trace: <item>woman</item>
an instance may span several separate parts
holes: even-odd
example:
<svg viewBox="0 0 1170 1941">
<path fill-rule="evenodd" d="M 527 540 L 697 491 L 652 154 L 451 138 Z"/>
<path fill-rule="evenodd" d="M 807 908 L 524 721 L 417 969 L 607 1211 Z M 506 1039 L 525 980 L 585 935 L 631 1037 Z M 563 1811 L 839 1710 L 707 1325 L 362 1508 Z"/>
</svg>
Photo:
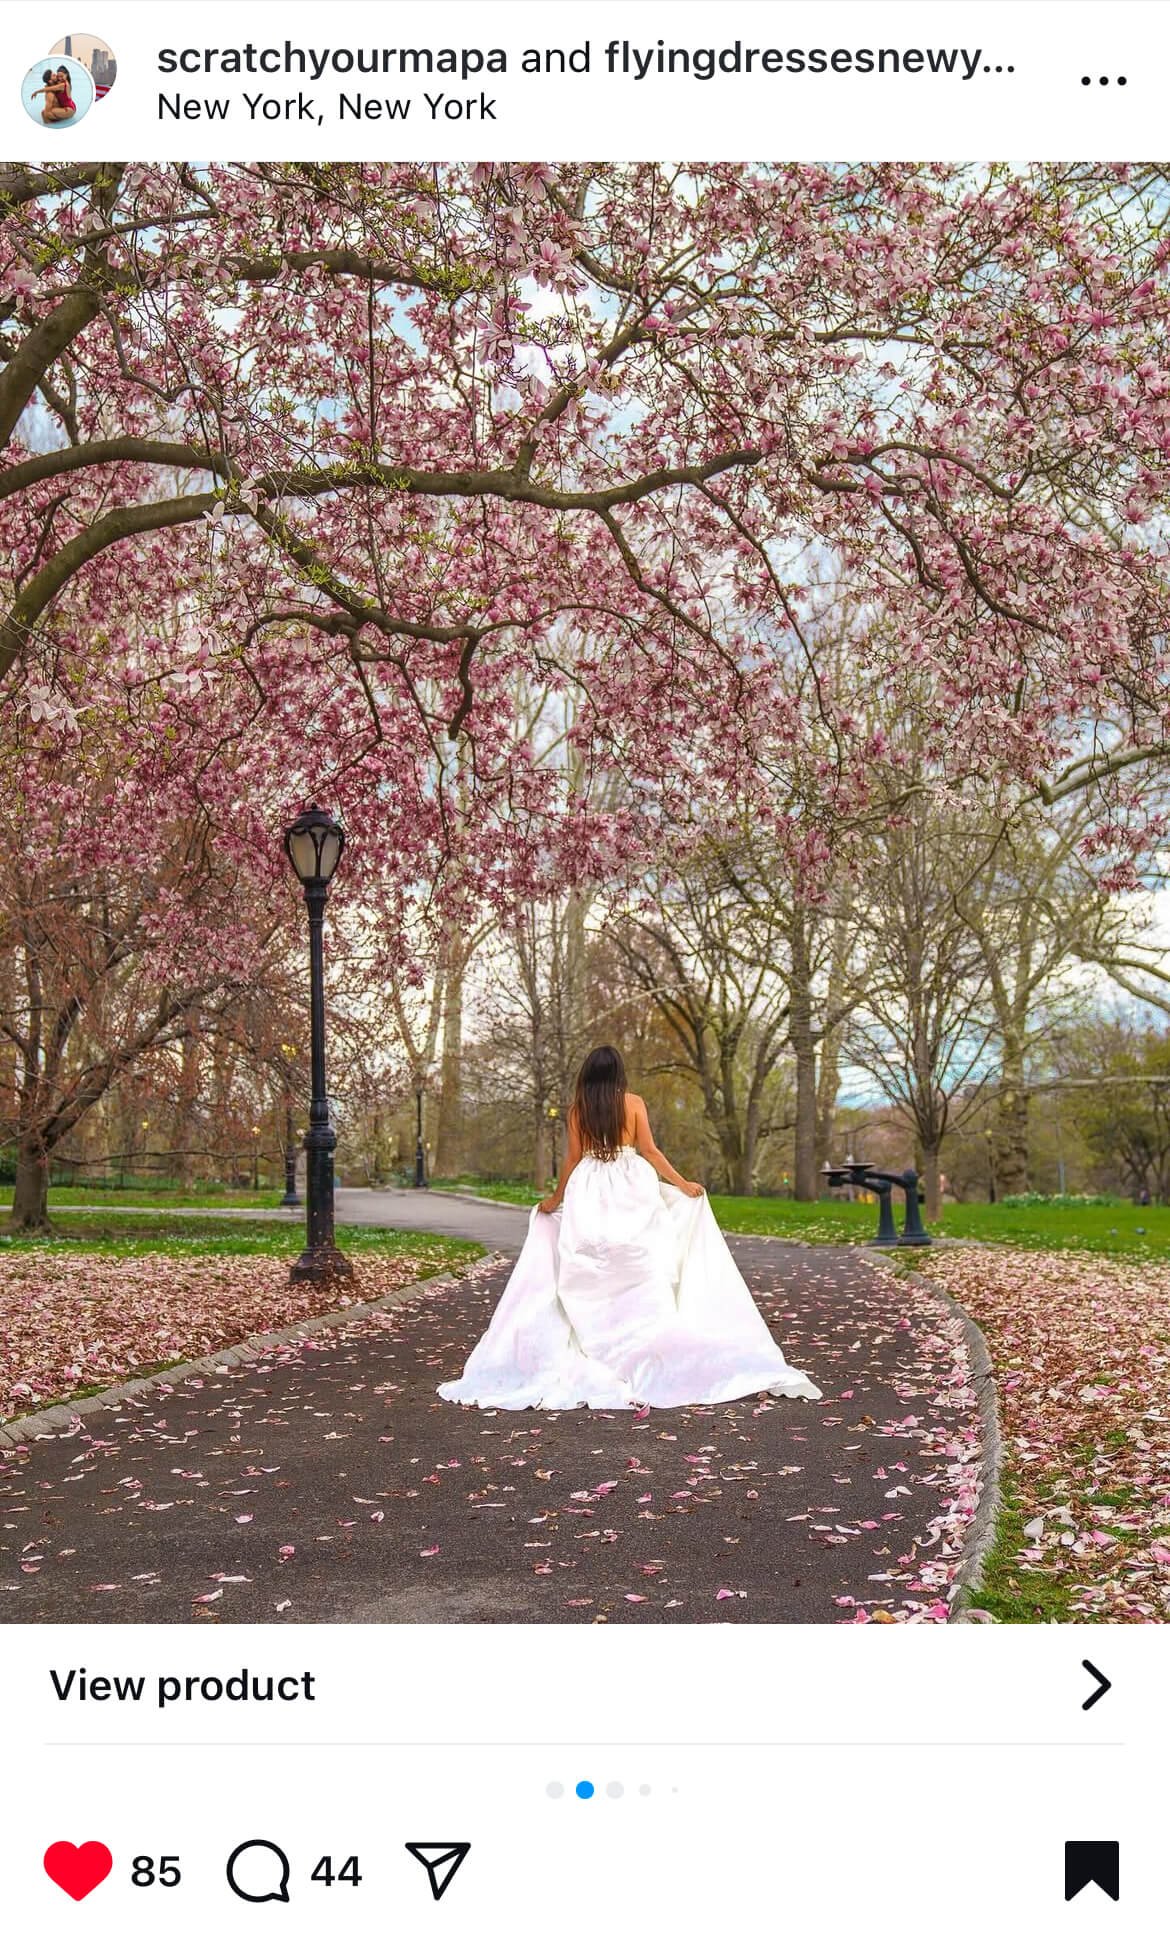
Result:
<svg viewBox="0 0 1170 1941">
<path fill-rule="evenodd" d="M 39 94 L 44 94 L 45 102 L 41 112 L 41 119 L 46 125 L 71 119 L 76 112 L 76 103 L 71 94 L 71 77 L 64 67 L 55 70 L 47 69 L 42 74 L 43 87 L 32 94 L 31 99 L 35 100 Z"/>
<path fill-rule="evenodd" d="M 628 1091 L 622 1058 L 612 1046 L 601 1046 L 584 1060 L 568 1120 L 568 1153 L 556 1192 L 534 1207 L 526 1242 L 485 1334 L 472 1352 L 461 1379 L 440 1386 L 443 1399 L 507 1409 L 675 1407 L 726 1401 L 760 1392 L 817 1400 L 821 1393 L 804 1374 L 788 1366 L 739 1274 L 700 1185 L 683 1179 L 655 1144 L 643 1100 Z"/>
</svg>

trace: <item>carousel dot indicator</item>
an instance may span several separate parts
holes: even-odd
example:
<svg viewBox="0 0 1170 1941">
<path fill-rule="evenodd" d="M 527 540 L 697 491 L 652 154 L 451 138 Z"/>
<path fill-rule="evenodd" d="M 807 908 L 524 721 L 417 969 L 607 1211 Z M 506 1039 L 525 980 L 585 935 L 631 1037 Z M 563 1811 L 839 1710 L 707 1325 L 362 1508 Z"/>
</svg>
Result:
<svg viewBox="0 0 1170 1941">
<path fill-rule="evenodd" d="M 565 1790 L 562 1783 L 556 1779 L 547 1784 L 546 1789 L 547 1796 L 553 1799 L 557 1799 L 562 1798 Z"/>
<path fill-rule="evenodd" d="M 582 1780 L 576 1783 L 575 1791 L 578 1798 L 587 1799 L 594 1797 L 595 1789 L 593 1782 L 586 1780 Z"/>
</svg>

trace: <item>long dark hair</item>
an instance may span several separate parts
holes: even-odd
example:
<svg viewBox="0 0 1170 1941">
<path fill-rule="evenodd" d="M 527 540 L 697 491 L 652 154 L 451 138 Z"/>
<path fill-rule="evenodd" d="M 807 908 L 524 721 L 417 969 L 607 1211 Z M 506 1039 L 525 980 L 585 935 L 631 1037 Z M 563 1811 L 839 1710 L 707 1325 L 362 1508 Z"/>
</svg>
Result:
<svg viewBox="0 0 1170 1941">
<path fill-rule="evenodd" d="M 620 1053 L 609 1044 L 593 1049 L 583 1062 L 577 1079 L 574 1106 L 578 1132 L 583 1149 L 606 1161 L 615 1157 L 623 1142 L 627 1085 L 625 1068 Z"/>
</svg>

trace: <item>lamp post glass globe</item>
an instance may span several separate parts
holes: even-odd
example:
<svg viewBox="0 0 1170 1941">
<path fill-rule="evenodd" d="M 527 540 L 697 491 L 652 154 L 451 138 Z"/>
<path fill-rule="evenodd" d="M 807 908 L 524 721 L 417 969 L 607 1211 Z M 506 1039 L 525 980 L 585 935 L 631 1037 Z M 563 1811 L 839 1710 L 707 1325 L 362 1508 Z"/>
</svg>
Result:
<svg viewBox="0 0 1170 1941">
<path fill-rule="evenodd" d="M 304 889 L 327 888 L 339 862 L 345 844 L 345 835 L 342 826 L 314 803 L 296 819 L 285 832 L 284 845 L 291 864 Z"/>
<path fill-rule="evenodd" d="M 337 1249 L 334 1238 L 334 1152 L 337 1137 L 331 1126 L 326 1082 L 323 947 L 323 921 L 329 886 L 346 843 L 342 826 L 314 803 L 286 829 L 283 840 L 286 853 L 303 890 L 308 913 L 310 940 L 310 1017 L 311 1093 L 309 1124 L 303 1140 L 306 1154 L 306 1248 L 289 1272 L 292 1280 L 326 1281 L 353 1275 L 352 1265 Z M 295 1170 L 290 1179 L 286 1159 L 286 1204 L 295 1204 Z"/>
</svg>

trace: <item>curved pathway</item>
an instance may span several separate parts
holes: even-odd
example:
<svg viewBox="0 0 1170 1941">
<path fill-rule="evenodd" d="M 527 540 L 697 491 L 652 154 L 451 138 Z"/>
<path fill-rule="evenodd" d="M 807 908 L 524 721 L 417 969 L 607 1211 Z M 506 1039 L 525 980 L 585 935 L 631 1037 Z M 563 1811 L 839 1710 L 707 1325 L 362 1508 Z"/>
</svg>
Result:
<svg viewBox="0 0 1170 1941">
<path fill-rule="evenodd" d="M 0 1463 L 0 1620 L 32 1622 L 317 1621 L 857 1621 L 857 1617 L 940 1617 L 977 1487 L 978 1428 L 961 1322 L 929 1287 L 898 1282 L 862 1251 L 736 1238 L 731 1246 L 789 1360 L 808 1368 L 826 1392 L 820 1405 L 761 1399 L 649 1415 L 581 1411 L 550 1415 L 466 1412 L 437 1401 L 435 1383 L 457 1370 L 484 1325 L 508 1268 L 495 1263 L 318 1339 L 85 1418 L 81 1429 L 3 1453 Z M 514 1250 L 523 1234 L 527 1211 L 423 1194 L 345 1194 L 340 1216 L 455 1233 Z"/>
<path fill-rule="evenodd" d="M 493 1251 L 518 1252 L 527 1227 L 529 1208 L 453 1193 L 397 1188 L 374 1189 L 338 1188 L 335 1195 L 337 1224 L 368 1225 L 422 1231 L 476 1240 Z M 178 1218 L 219 1218 L 303 1226 L 305 1211 L 277 1207 L 169 1206 L 112 1203 L 84 1205 L 74 1204 L 64 1210 L 70 1213 L 147 1214 Z"/>
</svg>

